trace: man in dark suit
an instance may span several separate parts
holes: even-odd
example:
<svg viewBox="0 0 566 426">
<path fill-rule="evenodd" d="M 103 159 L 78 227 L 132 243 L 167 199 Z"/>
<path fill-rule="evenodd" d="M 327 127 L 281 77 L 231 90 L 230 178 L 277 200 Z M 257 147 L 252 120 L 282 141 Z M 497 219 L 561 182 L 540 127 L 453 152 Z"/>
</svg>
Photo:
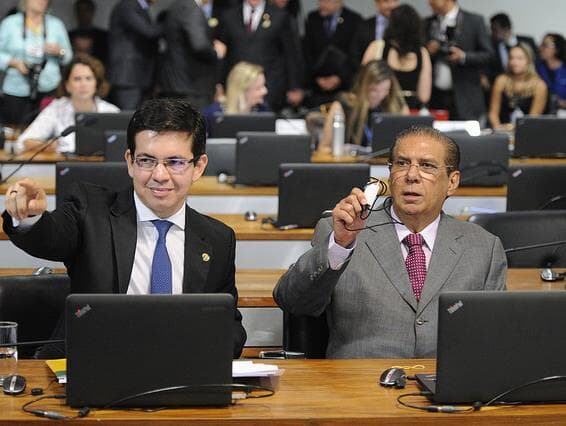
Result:
<svg viewBox="0 0 566 426">
<path fill-rule="evenodd" d="M 298 49 L 300 45 L 297 34 L 291 31 L 290 17 L 286 11 L 268 3 L 264 0 L 243 0 L 240 5 L 227 11 L 222 16 L 220 26 L 221 39 L 227 46 L 227 52 L 224 76 L 238 62 L 245 61 L 263 66 L 268 90 L 267 101 L 271 110 L 278 111 L 287 103 L 294 107 L 299 105 L 303 99 L 303 73 L 302 54 Z"/>
<path fill-rule="evenodd" d="M 376 15 L 363 21 L 355 32 L 350 45 L 351 68 L 356 72 L 360 65 L 365 51 L 370 43 L 374 40 L 382 40 L 387 27 L 392 10 L 399 5 L 399 0 L 375 0 L 376 11 Z"/>
<path fill-rule="evenodd" d="M 480 72 L 491 60 L 493 52 L 491 47 L 491 43 L 481 16 L 462 10 L 455 0 L 428 0 L 435 15 L 426 19 L 427 48 L 433 62 L 433 89 L 430 104 L 431 108 L 448 110 L 452 120 L 485 120 L 486 107 L 480 80 Z"/>
<path fill-rule="evenodd" d="M 6 211 L 3 215 L 5 232 L 17 246 L 34 256 L 64 262 L 71 280 L 71 293 L 120 293 L 137 294 L 160 293 L 231 293 L 234 297 L 234 358 L 240 355 L 246 336 L 241 323 L 241 315 L 236 308 L 238 295 L 235 285 L 235 234 L 231 228 L 188 207 L 186 200 L 190 187 L 203 173 L 208 161 L 205 151 L 205 126 L 203 118 L 187 101 L 178 99 L 155 99 L 146 102 L 135 112 L 128 126 L 126 160 L 134 187 L 118 192 L 85 183 L 78 184 L 60 208 L 48 213 L 45 192 L 36 182 L 26 178 L 10 186 L 6 194 Z M 51 348 L 40 356 L 64 355 Z M 53 337 L 64 337 L 60 326 Z"/>
<path fill-rule="evenodd" d="M 458 146 L 443 134 L 431 128 L 410 128 L 398 137 L 390 152 L 390 177 L 391 199 L 375 210 L 367 211 L 363 206 L 372 204 L 358 187 L 334 207 L 331 218 L 321 219 L 317 226 L 312 247 L 282 276 L 274 290 L 275 301 L 285 310 L 293 314 L 319 316 L 325 311 L 329 329 L 329 338 L 326 356 L 334 358 L 428 358 L 436 355 L 439 294 L 444 291 L 473 290 L 505 290 L 506 262 L 502 244 L 499 239 L 478 226 L 446 216 L 441 210 L 446 198 L 454 194 L 460 181 Z"/>
<path fill-rule="evenodd" d="M 144 96 L 151 88 L 154 82 L 155 66 L 157 51 L 157 41 L 161 33 L 161 26 L 152 22 L 149 12 L 149 7 L 156 0 L 121 0 L 112 11 L 110 19 L 109 43 L 110 49 L 108 61 L 108 79 L 112 85 L 111 100 L 122 109 L 135 109 L 142 101 Z"/>
<path fill-rule="evenodd" d="M 349 89 L 352 75 L 348 62 L 348 51 L 353 35 L 361 21 L 361 16 L 345 7 L 342 0 L 319 0 L 319 9 L 308 14 L 305 26 L 305 34 L 303 43 L 305 60 L 308 76 L 308 87 L 310 91 L 309 107 L 315 107 L 325 103 L 332 102 L 338 92 Z"/>
<path fill-rule="evenodd" d="M 487 69 L 487 75 L 491 84 L 497 76 L 505 71 L 507 67 L 509 51 L 510 48 L 522 43 L 530 47 L 535 58 L 538 56 L 538 50 L 535 42 L 533 38 L 529 36 L 514 34 L 511 21 L 508 15 L 504 13 L 500 13 L 490 17 L 491 36 L 492 46 L 494 54 L 490 63 Z"/>
<path fill-rule="evenodd" d="M 73 47 L 74 53 L 86 53 L 95 57 L 106 64 L 108 45 L 108 31 L 93 26 L 93 21 L 96 10 L 96 5 L 93 0 L 76 0 L 74 4 L 75 15 L 77 22 L 77 27 L 69 32 L 69 38 Z"/>
<path fill-rule="evenodd" d="M 160 65 L 160 86 L 163 97 L 186 97 L 196 109 L 202 110 L 212 103 L 215 85 L 220 79 L 219 60 L 225 57 L 226 45 L 213 37 L 219 21 L 212 14 L 212 9 L 206 9 L 208 2 L 202 2 L 200 7 L 195 0 L 176 0 L 167 11 L 164 34 L 167 47 Z M 210 12 L 210 16 L 205 15 Z"/>
</svg>

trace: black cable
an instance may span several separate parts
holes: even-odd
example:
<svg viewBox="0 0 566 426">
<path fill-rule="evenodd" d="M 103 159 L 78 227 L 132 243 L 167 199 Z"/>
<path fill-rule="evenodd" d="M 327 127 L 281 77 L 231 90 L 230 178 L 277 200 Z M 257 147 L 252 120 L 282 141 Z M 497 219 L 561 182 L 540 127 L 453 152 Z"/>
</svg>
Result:
<svg viewBox="0 0 566 426">
<path fill-rule="evenodd" d="M 272 396 L 276 391 L 261 386 L 238 384 L 231 383 L 229 384 L 212 384 L 190 385 L 185 385 L 173 386 L 155 389 L 127 396 L 111 402 L 102 407 L 102 409 L 108 409 L 128 401 L 147 396 L 162 393 L 177 391 L 199 391 L 216 388 L 220 390 L 224 390 L 228 389 L 235 390 L 240 390 L 246 393 L 246 398 L 262 398 Z M 262 391 L 268 393 L 257 396 L 250 393 L 254 391 Z"/>
<path fill-rule="evenodd" d="M 73 420 L 79 418 L 85 417 L 89 414 L 90 410 L 88 407 L 83 407 L 74 415 L 69 416 L 58 412 L 48 410 L 40 409 L 28 409 L 29 406 L 38 402 L 42 400 L 49 399 L 65 399 L 67 395 L 63 394 L 55 394 L 53 395 L 48 395 L 42 396 L 33 400 L 29 401 L 22 406 L 22 410 L 26 413 L 31 414 L 35 416 L 41 417 L 45 417 L 54 420 Z"/>
<path fill-rule="evenodd" d="M 531 381 L 517 386 L 511 389 L 501 393 L 492 398 L 481 406 L 487 406 L 492 405 L 506 396 L 512 393 L 522 389 L 536 384 L 562 380 L 566 381 L 566 376 L 558 375 L 560 376 L 549 376 Z M 516 402 L 503 402 L 497 404 L 525 404 L 521 400 Z"/>
<path fill-rule="evenodd" d="M 454 413 L 470 413 L 479 410 L 479 407 L 474 404 L 472 407 L 458 407 L 450 405 L 429 405 L 423 406 L 410 404 L 402 400 L 407 397 L 419 396 L 423 396 L 427 397 L 433 394 L 429 392 L 419 392 L 417 393 L 410 393 L 399 395 L 397 398 L 397 402 L 403 406 L 408 408 L 431 412 Z"/>
<path fill-rule="evenodd" d="M 392 201 L 392 197 L 387 197 L 384 201 L 382 207 L 373 210 L 373 206 L 377 200 L 379 196 L 378 196 L 372 205 L 372 208 L 368 211 L 370 212 L 366 217 L 361 219 L 366 219 L 370 217 L 371 212 L 384 211 L 390 219 L 390 221 L 372 225 L 359 228 L 351 228 L 345 227 L 346 230 L 353 232 L 368 230 L 382 226 L 393 224 L 398 224 L 403 225 L 405 224 L 391 216 L 390 210 Z"/>
</svg>

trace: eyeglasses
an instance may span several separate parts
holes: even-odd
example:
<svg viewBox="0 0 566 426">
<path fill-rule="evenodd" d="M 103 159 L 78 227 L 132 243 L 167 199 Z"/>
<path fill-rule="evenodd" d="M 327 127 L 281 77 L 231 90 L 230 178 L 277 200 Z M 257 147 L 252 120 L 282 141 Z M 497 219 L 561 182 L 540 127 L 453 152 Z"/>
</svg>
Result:
<svg viewBox="0 0 566 426">
<path fill-rule="evenodd" d="M 142 156 L 134 157 L 134 162 L 136 166 L 143 170 L 148 171 L 153 171 L 159 164 L 163 164 L 167 169 L 169 171 L 174 174 L 182 174 L 188 169 L 191 164 L 196 164 L 196 163 L 200 157 L 198 156 L 191 159 L 175 158 L 169 158 L 161 160 L 151 157 Z"/>
<path fill-rule="evenodd" d="M 424 161 L 414 164 L 407 160 L 395 160 L 392 162 L 388 163 L 389 169 L 391 173 L 402 173 L 400 172 L 408 173 L 411 167 L 416 166 L 419 173 L 434 176 L 438 176 L 441 170 L 441 169 L 445 169 L 452 170 L 453 166 L 446 165 L 440 166 L 430 162 Z"/>
</svg>

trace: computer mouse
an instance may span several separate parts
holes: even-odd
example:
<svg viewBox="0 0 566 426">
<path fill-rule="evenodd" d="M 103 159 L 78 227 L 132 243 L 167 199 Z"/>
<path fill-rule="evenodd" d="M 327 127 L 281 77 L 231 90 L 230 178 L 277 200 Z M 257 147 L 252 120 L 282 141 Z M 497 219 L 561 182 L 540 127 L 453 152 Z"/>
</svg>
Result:
<svg viewBox="0 0 566 426">
<path fill-rule="evenodd" d="M 382 373 L 379 380 L 380 385 L 387 387 L 404 388 L 406 384 L 406 374 L 404 370 L 400 368 L 393 367 L 385 370 Z"/>
<path fill-rule="evenodd" d="M 252 211 L 246 211 L 244 217 L 246 221 L 256 221 L 258 218 L 258 216 L 256 212 Z"/>
<path fill-rule="evenodd" d="M 4 393 L 10 395 L 16 395 L 20 394 L 25 390 L 26 386 L 26 380 L 23 376 L 19 375 L 11 375 L 7 376 L 3 379 L 3 383 L 2 385 Z"/>
</svg>

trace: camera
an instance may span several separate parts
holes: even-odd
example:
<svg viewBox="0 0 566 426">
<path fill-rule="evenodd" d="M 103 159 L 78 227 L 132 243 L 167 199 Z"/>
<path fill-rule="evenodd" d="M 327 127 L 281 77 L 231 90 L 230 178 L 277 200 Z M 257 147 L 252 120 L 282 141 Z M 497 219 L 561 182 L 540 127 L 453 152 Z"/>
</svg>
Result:
<svg viewBox="0 0 566 426">
<path fill-rule="evenodd" d="M 44 66 L 45 66 L 45 62 L 41 62 L 43 63 L 28 64 L 28 77 L 30 88 L 30 96 L 29 96 L 32 101 L 36 101 L 38 99 L 39 89 L 38 90 L 39 84 L 39 77 Z"/>
</svg>

